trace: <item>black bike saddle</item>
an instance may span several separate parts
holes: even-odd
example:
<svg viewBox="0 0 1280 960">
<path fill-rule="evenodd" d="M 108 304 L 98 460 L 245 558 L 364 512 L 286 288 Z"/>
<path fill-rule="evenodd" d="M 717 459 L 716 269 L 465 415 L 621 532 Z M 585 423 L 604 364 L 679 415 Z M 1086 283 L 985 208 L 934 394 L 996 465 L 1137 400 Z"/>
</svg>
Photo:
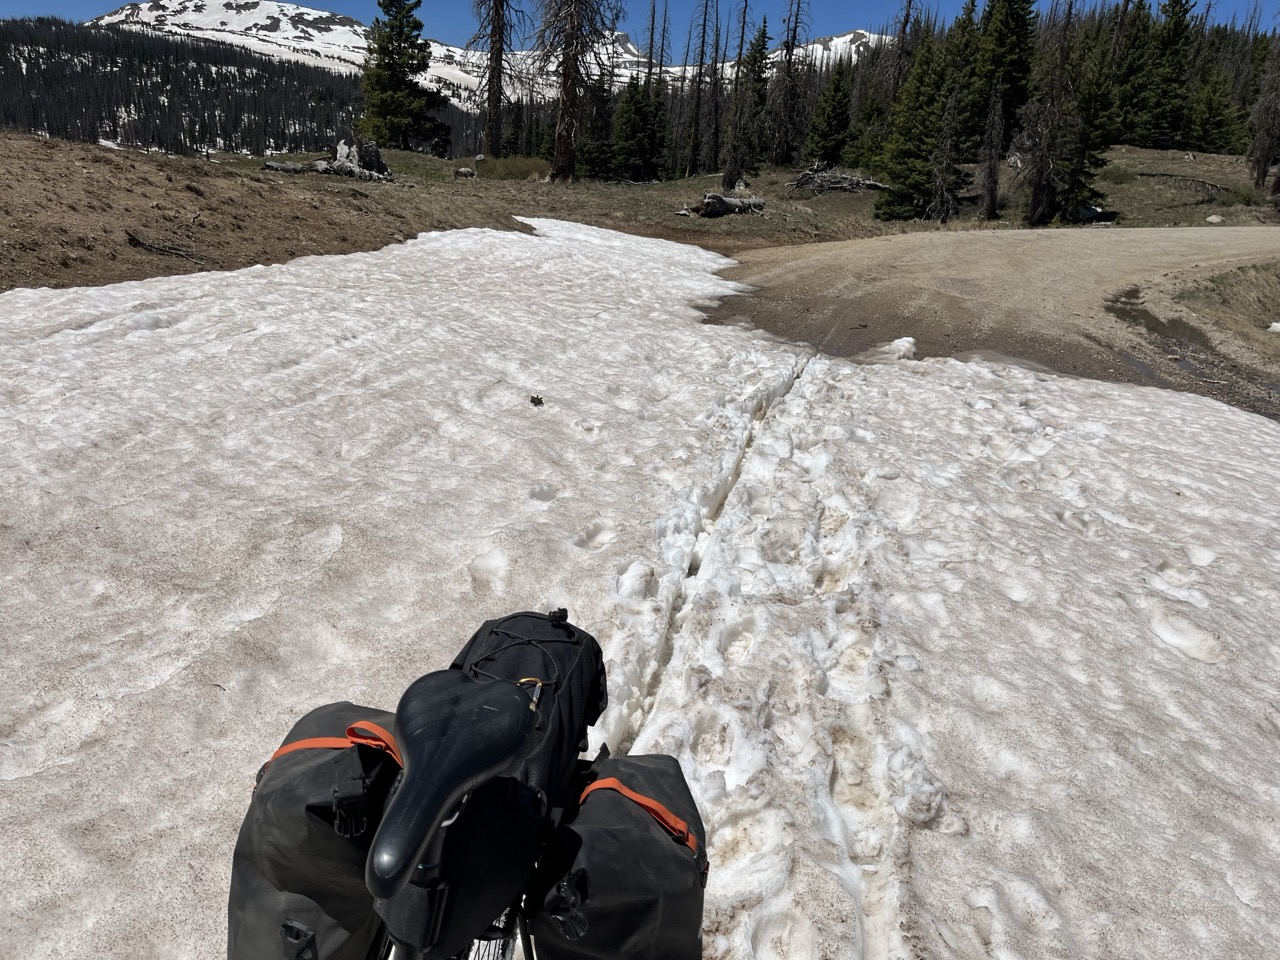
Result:
<svg viewBox="0 0 1280 960">
<path fill-rule="evenodd" d="M 404 693 L 396 710 L 396 734 L 405 767 L 399 787 L 390 799 L 366 862 L 366 885 L 373 897 L 389 899 L 406 885 L 430 848 L 438 855 L 441 848 L 442 829 L 455 814 L 466 795 L 519 760 L 536 718 L 532 695 L 512 681 L 474 679 L 459 669 L 433 672 L 418 679 Z"/>
</svg>

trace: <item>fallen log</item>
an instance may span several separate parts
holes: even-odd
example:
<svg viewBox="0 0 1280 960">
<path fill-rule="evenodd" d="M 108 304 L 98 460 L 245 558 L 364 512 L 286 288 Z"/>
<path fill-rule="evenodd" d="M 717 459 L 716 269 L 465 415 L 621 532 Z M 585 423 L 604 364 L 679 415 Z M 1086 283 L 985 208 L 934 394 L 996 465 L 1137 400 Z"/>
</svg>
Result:
<svg viewBox="0 0 1280 960">
<path fill-rule="evenodd" d="M 1227 191 L 1228 187 L 1202 179 L 1179 174 L 1144 172 L 1138 172 L 1139 177 L 1154 178 L 1169 182 L 1175 185 L 1198 191 L 1206 199 L 1216 199 L 1217 195 Z"/>
<path fill-rule="evenodd" d="M 273 171 L 287 173 L 294 173 L 317 172 L 314 162 L 311 164 L 304 164 L 293 162 L 265 161 L 264 168 Z"/>
<path fill-rule="evenodd" d="M 742 198 L 727 198 L 717 193 L 706 193 L 702 200 L 687 209 L 692 213 L 705 218 L 712 218 L 732 214 L 755 213 L 762 213 L 765 203 L 765 199 L 756 197 Z"/>
</svg>

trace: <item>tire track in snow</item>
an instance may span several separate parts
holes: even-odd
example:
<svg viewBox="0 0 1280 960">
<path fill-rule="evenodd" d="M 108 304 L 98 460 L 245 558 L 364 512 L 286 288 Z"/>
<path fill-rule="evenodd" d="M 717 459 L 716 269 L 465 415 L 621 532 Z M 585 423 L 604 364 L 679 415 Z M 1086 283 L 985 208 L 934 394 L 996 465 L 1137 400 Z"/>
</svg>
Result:
<svg viewBox="0 0 1280 960">
<path fill-rule="evenodd" d="M 626 754 L 652 713 L 654 700 L 673 655 L 678 620 L 701 565 L 703 549 L 741 475 L 741 471 L 769 410 L 792 391 L 813 355 L 804 352 L 791 357 L 791 367 L 775 379 L 761 381 L 738 399 L 723 398 L 715 408 L 702 416 L 708 436 L 723 443 L 717 467 L 705 482 L 684 488 L 670 511 L 656 522 L 659 558 L 626 557 L 616 569 L 616 593 L 624 607 L 620 619 L 630 621 L 639 636 L 630 636 L 627 643 L 610 645 L 611 707 L 592 734 L 616 753 Z"/>
<path fill-rule="evenodd" d="M 885 705 L 890 668 L 912 669 L 910 661 L 881 648 L 877 588 L 862 575 L 875 552 L 898 549 L 896 528 L 911 521 L 910 505 L 872 502 L 854 464 L 834 461 L 828 440 L 845 447 L 859 429 L 846 382 L 866 375 L 858 367 L 820 357 L 809 362 L 751 432 L 717 514 L 691 551 L 691 572 L 672 606 L 663 661 L 630 751 L 671 753 L 679 757 L 700 801 L 708 828 L 712 870 L 705 927 L 707 957 L 803 960 L 821 957 L 891 957 L 911 955 L 911 934 L 900 928 L 901 902 L 907 891 L 910 830 L 919 823 L 947 823 L 942 789 L 923 764 L 923 747 L 913 731 L 893 722 Z"/>
</svg>

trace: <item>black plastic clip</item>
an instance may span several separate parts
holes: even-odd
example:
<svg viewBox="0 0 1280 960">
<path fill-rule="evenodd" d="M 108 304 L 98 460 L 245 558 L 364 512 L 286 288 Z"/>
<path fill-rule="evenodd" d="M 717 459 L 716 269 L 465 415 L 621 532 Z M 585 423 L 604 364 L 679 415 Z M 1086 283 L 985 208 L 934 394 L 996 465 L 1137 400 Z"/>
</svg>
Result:
<svg viewBox="0 0 1280 960">
<path fill-rule="evenodd" d="M 283 953 L 285 960 L 319 960 L 314 931 L 297 920 L 286 920 L 281 926 L 280 932 L 283 944 Z"/>
</svg>

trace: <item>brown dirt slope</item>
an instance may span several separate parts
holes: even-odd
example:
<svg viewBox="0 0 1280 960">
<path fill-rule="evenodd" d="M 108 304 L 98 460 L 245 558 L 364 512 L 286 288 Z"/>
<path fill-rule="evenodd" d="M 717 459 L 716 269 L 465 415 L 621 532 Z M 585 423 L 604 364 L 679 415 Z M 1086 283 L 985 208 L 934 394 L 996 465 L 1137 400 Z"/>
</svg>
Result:
<svg viewBox="0 0 1280 960">
<path fill-rule="evenodd" d="M 782 173 L 774 177 L 770 217 L 738 217 L 729 222 L 675 216 L 678 209 L 718 186 L 718 178 L 654 185 L 553 184 L 496 179 L 453 180 L 448 165 L 407 155 L 389 155 L 392 168 L 407 171 L 389 183 L 368 183 L 317 174 L 291 175 L 261 169 L 261 161 L 220 157 L 221 162 L 114 149 L 0 132 L 0 153 L 8 159 L 0 193 L 0 289 L 94 285 L 157 276 L 283 262 L 298 256 L 376 249 L 426 231 L 471 227 L 522 229 L 512 215 L 567 219 L 731 251 L 748 247 L 867 235 L 868 227 L 843 209 L 867 200 L 833 197 L 820 214 L 806 202 L 779 197 Z M 132 244 L 126 231 L 151 248 Z"/>
<path fill-rule="evenodd" d="M 852 356 L 874 345 L 905 336 L 916 338 L 919 357 L 1011 356 L 1060 373 L 1196 392 L 1280 420 L 1280 333 L 1269 332 L 1268 322 L 1280 320 L 1275 305 L 1264 302 L 1268 291 L 1280 288 L 1276 257 L 1280 250 L 1280 230 L 1270 226 L 924 233 L 791 248 L 741 251 L 727 276 L 755 286 L 754 295 L 725 301 L 713 315 L 715 322 L 750 324 L 837 355 Z M 1214 311 L 1205 306 L 1208 291 L 1221 291 Z"/>
</svg>

